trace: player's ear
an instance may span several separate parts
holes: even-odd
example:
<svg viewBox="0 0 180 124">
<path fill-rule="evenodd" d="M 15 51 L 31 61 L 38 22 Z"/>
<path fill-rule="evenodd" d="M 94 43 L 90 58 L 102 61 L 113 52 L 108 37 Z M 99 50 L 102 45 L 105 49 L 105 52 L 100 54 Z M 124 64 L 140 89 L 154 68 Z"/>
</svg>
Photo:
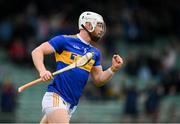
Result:
<svg viewBox="0 0 180 124">
<path fill-rule="evenodd" d="M 88 30 L 92 30 L 93 28 L 92 24 L 90 22 L 86 22 L 85 25 L 86 29 Z"/>
</svg>

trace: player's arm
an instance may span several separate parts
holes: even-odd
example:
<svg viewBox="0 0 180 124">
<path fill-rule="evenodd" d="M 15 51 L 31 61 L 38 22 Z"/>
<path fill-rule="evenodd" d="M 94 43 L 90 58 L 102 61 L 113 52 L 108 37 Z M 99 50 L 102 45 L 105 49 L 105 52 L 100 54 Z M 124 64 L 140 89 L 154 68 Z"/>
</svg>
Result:
<svg viewBox="0 0 180 124">
<path fill-rule="evenodd" d="M 119 70 L 123 63 L 123 62 L 122 58 L 118 55 L 114 55 L 112 58 L 112 66 L 106 70 L 104 71 L 103 71 L 101 66 L 94 66 L 91 71 L 91 76 L 93 80 L 96 85 L 97 86 L 101 86 L 105 84 L 113 75 L 115 72 Z"/>
<path fill-rule="evenodd" d="M 54 50 L 52 46 L 47 42 L 43 43 L 32 51 L 32 56 L 33 62 L 40 75 L 40 77 L 41 77 L 43 81 L 45 81 L 49 80 L 53 78 L 51 72 L 50 73 L 47 69 L 46 71 L 46 68 L 44 64 L 44 55 L 46 55 L 54 53 Z"/>
</svg>

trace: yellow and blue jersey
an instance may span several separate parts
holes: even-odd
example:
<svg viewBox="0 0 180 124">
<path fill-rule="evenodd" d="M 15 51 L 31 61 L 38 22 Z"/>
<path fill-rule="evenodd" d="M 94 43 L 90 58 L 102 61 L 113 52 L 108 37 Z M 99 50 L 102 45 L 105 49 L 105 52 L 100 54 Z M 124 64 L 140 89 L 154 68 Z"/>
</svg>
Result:
<svg viewBox="0 0 180 124">
<path fill-rule="evenodd" d="M 53 81 L 49 84 L 48 88 L 48 92 L 54 92 L 58 94 L 67 102 L 74 106 L 78 104 L 80 97 L 82 94 L 84 87 L 86 84 L 92 67 L 95 66 L 99 66 L 100 64 L 100 52 L 98 49 L 83 41 L 79 35 L 66 36 L 64 35 L 59 35 L 49 40 L 49 44 L 53 47 L 55 51 L 55 55 L 57 66 L 57 70 L 61 69 L 71 64 L 77 60 L 79 58 L 84 55 L 88 52 L 94 52 L 94 56 L 93 57 L 89 62 L 89 63 L 82 67 L 78 67 L 62 73 L 55 76 Z"/>
</svg>

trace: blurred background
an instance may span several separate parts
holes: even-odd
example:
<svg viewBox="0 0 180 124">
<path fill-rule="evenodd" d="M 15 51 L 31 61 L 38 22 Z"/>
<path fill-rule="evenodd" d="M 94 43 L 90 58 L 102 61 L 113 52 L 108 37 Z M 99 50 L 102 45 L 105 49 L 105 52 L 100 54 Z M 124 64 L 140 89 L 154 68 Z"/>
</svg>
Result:
<svg viewBox="0 0 180 124">
<path fill-rule="evenodd" d="M 31 57 L 31 51 L 36 47 L 54 36 L 62 34 L 73 34 L 78 33 L 78 19 L 80 14 L 84 11 L 95 11 L 103 16 L 107 26 L 107 32 L 104 38 L 96 46 L 102 51 L 101 61 L 104 69 L 107 69 L 111 64 L 111 58 L 113 54 L 118 53 L 124 58 L 124 66 L 106 85 L 100 88 L 95 87 L 91 79 L 89 79 L 78 107 L 72 118 L 71 122 L 117 122 L 180 122 L 180 53 L 180 0 L 174 0 L 104 0 L 45 0 L 0 0 L 0 122 L 15 122 L 19 123 L 32 122 L 39 122 L 42 116 L 41 109 L 41 101 L 46 89 L 48 83 L 39 84 L 30 88 L 19 94 L 17 92 L 18 87 L 37 78 L 38 74 L 33 65 Z M 55 69 L 55 60 L 53 54 L 45 58 L 46 67 L 53 72 Z"/>
</svg>

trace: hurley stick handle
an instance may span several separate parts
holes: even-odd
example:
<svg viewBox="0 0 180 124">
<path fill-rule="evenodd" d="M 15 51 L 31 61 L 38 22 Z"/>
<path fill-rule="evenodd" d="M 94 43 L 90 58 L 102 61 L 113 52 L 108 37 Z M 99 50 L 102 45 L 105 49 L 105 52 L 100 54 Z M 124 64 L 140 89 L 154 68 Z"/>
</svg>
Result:
<svg viewBox="0 0 180 124">
<path fill-rule="evenodd" d="M 39 79 L 37 79 L 22 86 L 18 88 L 18 92 L 21 92 L 27 88 L 31 86 L 39 83 L 43 81 L 42 80 L 40 77 Z"/>
</svg>

